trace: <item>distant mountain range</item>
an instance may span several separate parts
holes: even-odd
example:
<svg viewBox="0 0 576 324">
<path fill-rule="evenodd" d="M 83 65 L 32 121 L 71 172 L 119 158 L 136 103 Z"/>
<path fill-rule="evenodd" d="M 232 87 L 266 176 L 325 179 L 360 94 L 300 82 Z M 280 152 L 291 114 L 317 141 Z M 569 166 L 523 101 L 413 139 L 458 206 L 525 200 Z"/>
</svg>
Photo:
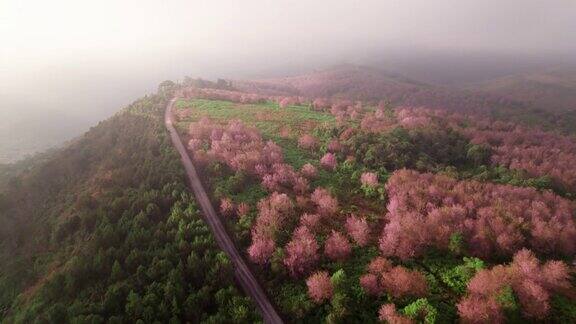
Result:
<svg viewBox="0 0 576 324">
<path fill-rule="evenodd" d="M 497 109 L 502 107 L 527 106 L 549 111 L 571 110 L 575 108 L 576 98 L 576 69 L 565 69 L 543 70 L 542 72 L 507 76 L 462 86 L 450 86 L 423 82 L 408 78 L 400 74 L 388 72 L 374 68 L 350 65 L 343 65 L 332 68 L 284 78 L 234 81 L 234 86 L 244 91 L 278 95 L 300 95 L 310 97 L 340 97 L 361 100 L 389 100 L 392 104 L 438 107 L 462 110 Z"/>
</svg>

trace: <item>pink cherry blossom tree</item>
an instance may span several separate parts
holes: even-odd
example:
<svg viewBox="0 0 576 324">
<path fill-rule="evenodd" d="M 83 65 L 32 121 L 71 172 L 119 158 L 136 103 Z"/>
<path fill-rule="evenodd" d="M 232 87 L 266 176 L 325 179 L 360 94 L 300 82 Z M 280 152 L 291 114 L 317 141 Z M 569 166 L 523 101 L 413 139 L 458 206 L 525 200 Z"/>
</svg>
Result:
<svg viewBox="0 0 576 324">
<path fill-rule="evenodd" d="M 570 272 L 568 266 L 560 261 L 549 261 L 543 264 L 539 261 L 531 251 L 524 249 L 516 253 L 511 264 L 507 265 L 498 265 L 490 269 L 481 270 L 468 282 L 467 294 L 457 305 L 459 314 L 464 321 L 475 322 L 483 322 L 487 321 L 502 322 L 504 318 L 504 308 L 509 306 L 501 303 L 502 294 L 509 290 L 515 294 L 521 307 L 521 311 L 526 318 L 540 320 L 544 319 L 550 310 L 550 299 L 553 294 L 572 295 L 574 288 L 570 280 Z"/>
<path fill-rule="evenodd" d="M 345 227 L 348 234 L 359 246 L 366 246 L 369 240 L 370 230 L 366 218 L 362 217 L 362 218 L 351 215 L 346 220 Z"/>
<path fill-rule="evenodd" d="M 248 249 L 248 254 L 252 262 L 259 264 L 264 264 L 268 263 L 276 247 L 274 240 L 267 238 L 256 238 L 252 243 Z"/>
<path fill-rule="evenodd" d="M 338 200 L 329 193 L 329 191 L 323 188 L 316 188 L 314 192 L 313 192 L 311 196 L 311 200 L 317 207 L 320 214 L 325 216 L 335 214 L 338 210 Z"/>
<path fill-rule="evenodd" d="M 315 303 L 319 304 L 331 298 L 333 294 L 333 286 L 329 274 L 325 271 L 320 271 L 313 274 L 306 280 L 306 284 L 308 288 L 308 293 L 310 297 Z"/>
<path fill-rule="evenodd" d="M 285 247 L 286 254 L 284 259 L 284 263 L 292 276 L 298 276 L 309 272 L 317 262 L 319 257 L 318 253 L 319 247 L 315 237 L 306 226 L 299 226 L 294 232 L 291 240 Z"/>
<path fill-rule="evenodd" d="M 315 149 L 318 145 L 318 140 L 313 136 L 309 134 L 303 134 L 298 140 L 298 146 L 303 149 L 310 150 Z"/>
<path fill-rule="evenodd" d="M 312 179 L 316 177 L 317 175 L 317 171 L 316 167 L 309 163 L 307 163 L 303 165 L 300 171 L 301 174 L 305 177 L 309 179 Z"/>
<path fill-rule="evenodd" d="M 394 304 L 383 304 L 379 310 L 379 320 L 387 323 L 394 324 L 411 324 L 416 322 L 411 319 L 398 313 Z"/>
<path fill-rule="evenodd" d="M 332 153 L 327 153 L 321 158 L 320 163 L 320 165 L 325 169 L 327 170 L 334 171 L 336 167 L 337 163 L 336 156 Z"/>
<path fill-rule="evenodd" d="M 233 203 L 231 199 L 229 198 L 222 198 L 220 204 L 220 211 L 222 214 L 223 215 L 228 216 L 232 216 L 234 213 L 235 208 Z"/>
<path fill-rule="evenodd" d="M 338 261 L 342 261 L 349 257 L 351 252 L 351 248 L 350 244 L 348 240 L 344 235 L 339 232 L 333 230 L 327 239 L 325 243 L 325 253 L 330 259 Z"/>
</svg>

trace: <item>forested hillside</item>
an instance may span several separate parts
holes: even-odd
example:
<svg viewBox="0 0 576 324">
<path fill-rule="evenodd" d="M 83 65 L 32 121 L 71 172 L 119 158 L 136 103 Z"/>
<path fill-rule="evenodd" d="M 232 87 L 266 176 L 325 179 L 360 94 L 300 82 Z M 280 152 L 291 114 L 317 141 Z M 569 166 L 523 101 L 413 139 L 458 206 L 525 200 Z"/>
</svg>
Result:
<svg viewBox="0 0 576 324">
<path fill-rule="evenodd" d="M 97 126 L 62 150 L 51 152 L 34 161 L 0 170 L 9 177 L 0 196 L 0 306 L 5 323 L 205 322 L 210 323 L 260 321 L 250 300 L 242 295 L 234 283 L 230 260 L 220 251 L 186 187 L 180 161 L 164 129 L 162 114 L 167 101 L 176 94 L 175 124 L 228 231 L 287 323 L 348 323 L 555 322 L 576 322 L 574 260 L 576 252 L 576 140 L 573 136 L 482 113 L 450 109 L 396 106 L 387 100 L 352 100 L 340 97 L 281 96 L 237 91 L 230 82 L 187 79 L 183 85 L 163 82 L 157 94 L 144 97 Z"/>
<path fill-rule="evenodd" d="M 163 125 L 163 111 L 171 94 L 170 83 L 165 83 L 158 93 L 141 98 L 111 118 L 98 124 L 72 144 L 27 167 L 17 177 L 10 179 L 6 188 L 0 195 L 0 321 L 7 323 L 100 323 L 205 322 L 214 323 L 259 321 L 253 305 L 236 287 L 228 258 L 217 247 L 194 202 L 186 187 L 180 161 L 172 147 Z"/>
<path fill-rule="evenodd" d="M 476 89 L 490 94 L 508 98 L 519 102 L 523 102 L 532 106 L 555 111 L 572 111 L 576 110 L 576 68 L 572 67 L 562 67 L 564 68 L 547 69 L 540 71 L 507 76 L 468 86 L 469 89 Z"/>
</svg>

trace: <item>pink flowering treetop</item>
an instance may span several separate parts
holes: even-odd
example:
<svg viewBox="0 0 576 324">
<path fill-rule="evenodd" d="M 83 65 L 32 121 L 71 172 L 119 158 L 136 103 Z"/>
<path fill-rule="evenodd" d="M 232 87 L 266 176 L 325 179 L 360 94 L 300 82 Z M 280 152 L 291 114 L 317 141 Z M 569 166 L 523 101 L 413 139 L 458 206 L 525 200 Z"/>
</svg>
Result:
<svg viewBox="0 0 576 324">
<path fill-rule="evenodd" d="M 402 259 L 409 259 L 420 255 L 429 247 L 445 250 L 453 249 L 454 236 L 460 236 L 459 242 L 468 249 L 472 255 L 484 258 L 493 258 L 497 256 L 510 256 L 526 246 L 539 253 L 572 256 L 576 253 L 576 224 L 572 214 L 576 207 L 573 202 L 549 192 L 543 192 L 530 188 L 471 181 L 461 181 L 447 176 L 404 170 L 400 170 L 395 172 L 386 185 L 389 200 L 386 217 L 387 221 L 379 241 L 380 249 L 385 256 L 396 256 Z"/>
<path fill-rule="evenodd" d="M 380 321 L 392 324 L 412 324 L 416 322 L 411 319 L 398 313 L 394 304 L 384 304 L 380 308 L 378 313 Z"/>
<path fill-rule="evenodd" d="M 327 153 L 321 158 L 320 163 L 320 165 L 325 169 L 327 170 L 334 171 L 336 167 L 337 163 L 337 161 L 336 156 L 332 153 Z"/>
<path fill-rule="evenodd" d="M 270 257 L 274 251 L 275 245 L 275 241 L 277 234 L 283 225 L 285 221 L 293 211 L 293 204 L 291 200 L 286 194 L 274 192 L 268 197 L 261 200 L 258 204 L 258 214 L 251 232 L 252 240 L 252 244 L 249 249 L 249 254 L 253 262 L 259 263 Z"/>
<path fill-rule="evenodd" d="M 232 216 L 234 213 L 235 208 L 233 203 L 231 199 L 229 198 L 222 198 L 220 204 L 220 210 L 223 215 L 228 216 Z"/>
<path fill-rule="evenodd" d="M 329 237 L 327 239 L 325 243 L 325 248 L 324 250 L 327 257 L 333 260 L 339 261 L 343 261 L 349 256 L 351 252 L 351 248 L 350 244 L 348 240 L 344 235 L 339 232 L 333 230 Z"/>
<path fill-rule="evenodd" d="M 299 226 L 294 232 L 291 240 L 285 247 L 286 254 L 283 262 L 292 276 L 299 276 L 310 271 L 317 262 L 319 258 L 318 252 L 319 248 L 318 244 L 314 236 L 306 226 Z"/>
<path fill-rule="evenodd" d="M 524 249 L 516 253 L 511 264 L 507 265 L 498 265 L 490 269 L 481 270 L 469 281 L 467 289 L 467 295 L 459 302 L 457 306 L 460 317 L 465 321 L 472 322 L 504 322 L 504 314 L 507 308 L 516 308 L 514 295 L 517 297 L 521 312 L 526 318 L 540 320 L 544 319 L 551 309 L 550 302 L 551 297 L 556 294 L 563 294 L 567 296 L 573 294 L 574 288 L 570 280 L 570 272 L 568 266 L 560 261 L 549 261 L 543 264 L 539 261 L 531 251 Z"/>
<path fill-rule="evenodd" d="M 423 274 L 415 270 L 410 270 L 401 266 L 393 266 L 389 260 L 381 257 L 377 257 L 369 264 L 368 269 L 369 273 L 364 275 L 360 279 L 360 284 L 367 293 L 375 295 L 379 295 L 385 292 L 395 298 L 401 298 L 407 296 L 421 297 L 427 295 L 427 284 L 426 279 Z"/>
<path fill-rule="evenodd" d="M 319 304 L 331 298 L 333 294 L 333 286 L 329 274 L 325 271 L 321 271 L 313 274 L 306 280 L 306 284 L 308 288 L 308 293 L 310 297 L 314 302 Z"/>
<path fill-rule="evenodd" d="M 321 224 L 321 216 L 318 214 L 312 214 L 304 213 L 300 218 L 300 224 L 307 227 L 309 230 L 313 232 L 318 229 Z"/>
<path fill-rule="evenodd" d="M 301 174 L 305 177 L 309 179 L 312 179 L 316 177 L 317 175 L 317 170 L 315 166 L 309 163 L 305 163 L 307 164 L 303 165 L 300 171 Z"/>
<path fill-rule="evenodd" d="M 335 153 L 340 152 L 342 149 L 342 145 L 338 139 L 336 138 L 335 138 L 331 140 L 330 141 L 327 146 L 327 150 L 330 152 Z"/>
<path fill-rule="evenodd" d="M 251 261 L 258 264 L 265 264 L 269 262 L 271 257 L 275 250 L 276 245 L 273 239 L 267 238 L 257 237 L 259 238 L 254 239 L 252 243 L 248 249 L 248 254 Z"/>
<path fill-rule="evenodd" d="M 318 140 L 313 136 L 309 134 L 303 134 L 298 140 L 298 146 L 303 149 L 310 150 L 315 149 L 318 145 Z"/>
<path fill-rule="evenodd" d="M 331 195 L 329 191 L 323 188 L 316 188 L 314 192 L 313 192 L 311 196 L 311 200 L 318 208 L 318 212 L 322 215 L 330 215 L 335 214 L 338 210 L 338 200 Z"/>
<path fill-rule="evenodd" d="M 366 218 L 362 217 L 362 218 L 351 215 L 346 219 L 345 228 L 348 234 L 354 241 L 354 242 L 360 246 L 366 246 L 369 240 L 370 230 Z"/>
</svg>

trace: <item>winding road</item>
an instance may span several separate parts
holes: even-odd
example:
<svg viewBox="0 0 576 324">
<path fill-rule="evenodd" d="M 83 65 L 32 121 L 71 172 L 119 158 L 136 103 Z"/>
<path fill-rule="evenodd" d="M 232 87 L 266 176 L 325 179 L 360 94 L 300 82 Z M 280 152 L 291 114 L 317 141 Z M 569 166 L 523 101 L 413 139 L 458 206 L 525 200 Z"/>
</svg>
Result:
<svg viewBox="0 0 576 324">
<path fill-rule="evenodd" d="M 205 219 L 212 231 L 219 246 L 229 257 L 234 266 L 234 270 L 236 279 L 240 283 L 247 295 L 251 297 L 258 307 L 265 323 L 283 323 L 283 322 L 262 288 L 238 251 L 213 207 L 199 178 L 195 168 L 185 147 L 173 124 L 173 114 L 172 109 L 174 104 L 178 98 L 173 98 L 166 107 L 165 114 L 165 124 L 170 134 L 171 139 L 174 146 L 179 153 L 187 175 L 191 188 L 202 211 Z"/>
</svg>

